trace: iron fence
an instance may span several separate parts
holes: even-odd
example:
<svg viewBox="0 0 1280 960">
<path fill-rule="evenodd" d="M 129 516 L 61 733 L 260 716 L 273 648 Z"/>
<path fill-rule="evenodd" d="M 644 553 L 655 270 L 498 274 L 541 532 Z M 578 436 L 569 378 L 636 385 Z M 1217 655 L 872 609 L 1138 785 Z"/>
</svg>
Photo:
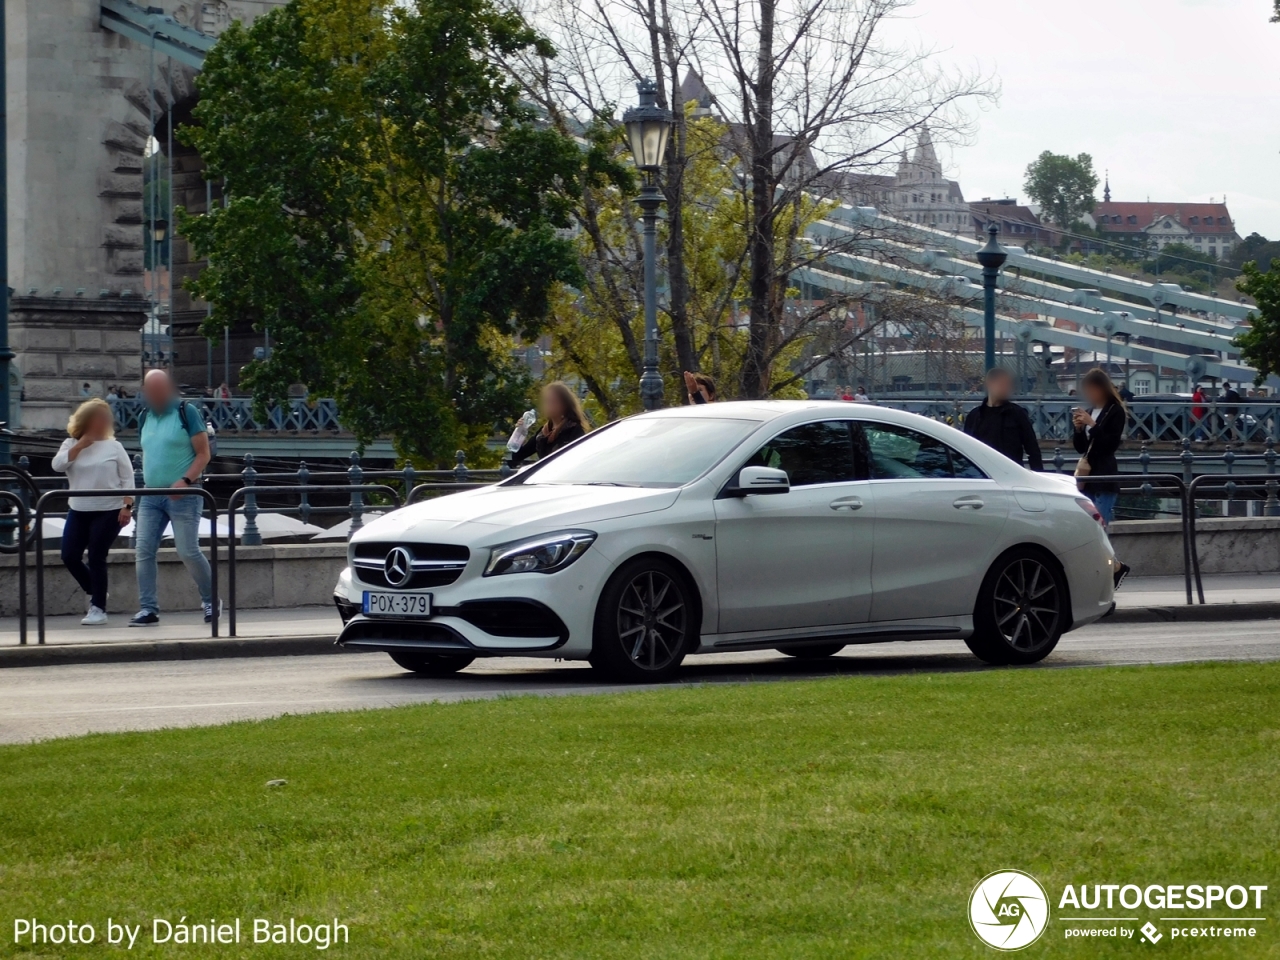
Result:
<svg viewBox="0 0 1280 960">
<path fill-rule="evenodd" d="M 37 501 L 34 520 L 34 527 L 36 531 L 36 585 L 38 644 L 45 645 L 44 576 L 44 537 L 39 534 L 45 517 L 45 505 L 49 500 L 68 498 L 72 496 L 87 497 L 201 496 L 210 506 L 211 597 L 212 605 L 211 636 L 216 638 L 219 634 L 218 560 L 217 513 L 217 502 L 211 493 L 201 487 L 144 488 L 139 486 L 132 489 L 64 489 L 45 491 Z"/>
<path fill-rule="evenodd" d="M 17 516 L 17 521 L 15 543 L 9 543 L 0 539 L 0 553 L 16 553 L 18 557 L 18 576 L 19 644 L 23 646 L 27 645 L 27 598 L 26 556 L 29 539 L 27 532 L 29 525 L 29 510 L 22 497 L 11 491 L 0 488 L 0 502 L 9 502 Z"/>
<path fill-rule="evenodd" d="M 240 538 L 243 546 L 260 545 L 262 540 L 255 523 L 257 514 L 256 497 L 262 491 L 298 493 L 304 500 L 310 492 L 348 492 L 352 500 L 352 522 L 348 537 L 362 526 L 363 496 L 367 493 L 384 493 L 393 499 L 397 509 L 402 501 L 397 491 L 385 484 L 347 484 L 335 487 L 323 485 L 296 486 L 284 488 L 247 486 L 234 491 L 228 502 L 228 577 L 229 581 L 228 614 L 229 636 L 237 636 L 236 605 L 236 527 L 237 503 L 243 499 L 245 503 L 246 526 Z M 250 539 L 250 528 L 254 530 L 254 539 Z"/>
</svg>

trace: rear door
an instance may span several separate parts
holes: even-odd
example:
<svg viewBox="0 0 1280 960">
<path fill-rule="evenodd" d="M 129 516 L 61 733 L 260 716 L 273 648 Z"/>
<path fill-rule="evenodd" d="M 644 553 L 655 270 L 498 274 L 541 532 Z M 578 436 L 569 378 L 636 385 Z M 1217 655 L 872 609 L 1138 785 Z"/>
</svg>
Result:
<svg viewBox="0 0 1280 960">
<path fill-rule="evenodd" d="M 853 425 L 848 420 L 828 420 L 793 427 L 765 443 L 741 466 L 754 465 L 784 469 L 792 483 L 789 493 L 720 498 L 715 502 L 717 575 L 720 604 L 719 633 L 733 633 L 866 622 L 870 614 L 874 510 L 862 444 L 854 445 Z"/>
<path fill-rule="evenodd" d="M 997 482 L 986 477 L 974 463 L 942 441 L 916 430 L 892 424 L 863 421 L 861 425 L 866 442 L 877 514 L 872 575 L 874 592 L 870 619 L 879 622 L 971 615 L 981 581 L 994 556 L 1009 510 L 1008 494 Z"/>
</svg>

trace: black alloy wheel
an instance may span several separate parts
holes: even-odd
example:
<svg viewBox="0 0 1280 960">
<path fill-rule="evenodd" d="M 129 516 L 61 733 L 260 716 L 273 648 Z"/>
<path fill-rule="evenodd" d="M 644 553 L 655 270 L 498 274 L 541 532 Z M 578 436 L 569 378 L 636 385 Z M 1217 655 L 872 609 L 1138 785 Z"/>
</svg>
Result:
<svg viewBox="0 0 1280 960">
<path fill-rule="evenodd" d="M 440 677 L 453 675 L 470 665 L 476 658 L 468 655 L 398 652 L 389 654 L 395 663 L 404 669 L 423 676 Z"/>
<path fill-rule="evenodd" d="M 677 671 L 696 634 L 695 611 L 691 589 L 685 577 L 671 564 L 658 558 L 642 558 L 626 565 L 610 580 L 603 593 L 596 614 L 591 665 L 615 679 L 630 681 L 657 681 L 667 679 Z"/>
<path fill-rule="evenodd" d="M 1030 664 L 1040 661 L 1054 649 L 1069 622 L 1068 594 L 1063 576 L 1047 557 L 1034 549 L 1020 548 L 1007 552 L 991 567 L 980 591 L 974 617 L 975 634 L 966 641 L 972 652 L 984 661 L 994 664 Z"/>
</svg>

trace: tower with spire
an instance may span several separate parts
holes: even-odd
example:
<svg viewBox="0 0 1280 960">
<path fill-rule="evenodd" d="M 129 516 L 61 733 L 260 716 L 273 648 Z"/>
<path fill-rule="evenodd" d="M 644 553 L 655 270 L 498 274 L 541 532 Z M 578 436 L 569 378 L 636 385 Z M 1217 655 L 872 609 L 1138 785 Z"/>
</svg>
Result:
<svg viewBox="0 0 1280 960">
<path fill-rule="evenodd" d="M 1104 203 L 1109 203 L 1111 200 L 1111 193 L 1109 183 L 1109 170 L 1107 170 L 1105 175 L 1104 188 L 1104 195 L 1103 199 Z"/>
<path fill-rule="evenodd" d="M 951 233 L 970 232 L 972 228 L 970 212 L 959 184 L 946 178 L 927 125 L 921 125 L 913 153 L 909 157 L 906 147 L 902 150 L 895 178 L 887 190 L 882 191 L 882 208 L 889 214 Z"/>
</svg>

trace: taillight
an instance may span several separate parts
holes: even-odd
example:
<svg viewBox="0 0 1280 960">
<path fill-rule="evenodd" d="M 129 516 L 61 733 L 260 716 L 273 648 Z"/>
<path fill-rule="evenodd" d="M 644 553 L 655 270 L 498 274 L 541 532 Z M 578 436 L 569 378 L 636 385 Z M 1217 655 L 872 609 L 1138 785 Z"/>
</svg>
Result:
<svg viewBox="0 0 1280 960">
<path fill-rule="evenodd" d="M 1105 523 L 1104 519 L 1092 501 L 1086 498 L 1080 497 L 1075 499 L 1076 503 L 1097 522 L 1105 527 Z"/>
</svg>

